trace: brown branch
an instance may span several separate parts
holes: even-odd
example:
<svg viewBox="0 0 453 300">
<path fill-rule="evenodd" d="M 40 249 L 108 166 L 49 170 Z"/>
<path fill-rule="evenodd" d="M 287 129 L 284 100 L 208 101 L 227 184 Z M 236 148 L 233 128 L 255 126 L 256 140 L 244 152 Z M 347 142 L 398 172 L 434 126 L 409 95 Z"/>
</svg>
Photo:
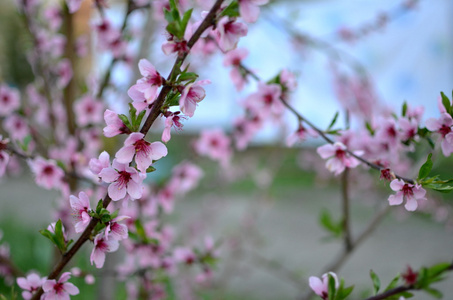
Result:
<svg viewBox="0 0 453 300">
<path fill-rule="evenodd" d="M 92 219 L 82 234 L 71 248 L 71 249 L 62 255 L 60 262 L 56 265 L 48 277 L 48 279 L 56 279 L 63 269 L 86 241 L 90 239 L 92 231 L 99 222 L 99 219 Z M 221 5 L 224 0 L 217 0 L 188 43 L 190 49 L 200 37 L 204 30 L 211 26 L 215 18 L 215 16 Z M 149 129 L 159 114 L 165 98 L 171 88 L 171 85 L 165 85 L 161 90 L 158 99 L 163 99 L 162 101 L 154 103 L 153 108 L 144 125 L 140 132 L 146 135 Z M 172 80 L 172 77 L 188 55 L 188 52 L 178 57 L 168 78 Z M 107 193 L 103 201 L 103 207 L 105 208 L 110 204 L 111 199 Z M 33 296 L 32 300 L 38 300 L 44 292 L 42 288 Z"/>
<path fill-rule="evenodd" d="M 343 173 L 341 178 L 342 186 L 341 188 L 342 192 L 342 215 L 343 213 L 342 224 L 343 238 L 345 250 L 347 252 L 351 251 L 352 249 L 351 231 L 350 224 L 350 210 L 349 187 L 349 169 L 345 169 Z"/>
</svg>

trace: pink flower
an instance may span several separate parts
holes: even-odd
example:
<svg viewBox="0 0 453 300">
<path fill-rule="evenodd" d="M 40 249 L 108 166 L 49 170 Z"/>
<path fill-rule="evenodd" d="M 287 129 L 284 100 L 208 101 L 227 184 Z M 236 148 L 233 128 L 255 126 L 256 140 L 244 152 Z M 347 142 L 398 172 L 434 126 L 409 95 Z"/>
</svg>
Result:
<svg viewBox="0 0 453 300">
<path fill-rule="evenodd" d="M 284 106 L 280 99 L 282 91 L 281 90 L 281 86 L 276 84 L 266 84 L 259 81 L 258 87 L 258 91 L 248 97 L 247 100 L 251 102 L 252 104 L 257 106 L 261 108 L 260 113 L 263 116 L 267 116 L 270 114 L 274 114 L 278 115 L 282 114 L 285 110 Z"/>
<path fill-rule="evenodd" d="M 203 175 L 203 172 L 201 168 L 194 164 L 189 162 L 183 162 L 178 165 L 174 167 L 172 173 L 172 177 L 169 184 L 172 190 L 174 190 L 180 193 L 185 193 L 192 189 L 196 186 Z"/>
<path fill-rule="evenodd" d="M 142 184 L 143 179 L 146 178 L 146 174 L 140 173 L 135 169 L 125 164 L 120 163 L 115 159 L 112 164 L 112 167 L 105 168 L 101 171 L 99 175 L 104 182 L 111 183 L 108 188 L 108 195 L 115 201 L 122 199 L 126 196 L 126 192 L 132 199 L 137 199 L 141 198 L 143 189 Z"/>
<path fill-rule="evenodd" d="M 162 51 L 163 51 L 165 55 L 169 55 L 173 53 L 178 53 L 178 55 L 182 55 L 190 51 L 189 46 L 188 48 L 187 43 L 185 40 L 179 41 L 171 40 L 162 44 Z"/>
<path fill-rule="evenodd" d="M 431 118 L 426 121 L 426 128 L 431 131 L 438 132 L 441 136 L 441 146 L 444 156 L 450 156 L 453 151 L 453 135 L 452 131 L 453 121 L 452 117 L 447 113 L 444 112 L 439 119 Z"/>
<path fill-rule="evenodd" d="M 126 225 L 124 224 L 119 224 L 120 221 L 131 218 L 128 216 L 119 216 L 110 221 L 106 227 L 104 234 L 105 234 L 105 239 L 108 240 L 110 235 L 111 238 L 115 240 L 120 240 L 127 239 L 128 237 L 128 229 Z"/>
<path fill-rule="evenodd" d="M 161 138 L 164 143 L 167 143 L 171 138 L 171 127 L 175 126 L 175 128 L 180 130 L 183 126 L 181 122 L 180 123 L 181 119 L 186 119 L 186 117 L 179 116 L 180 112 L 178 111 L 179 112 L 172 113 L 166 117 L 165 123 L 165 127 L 163 131 L 162 138 Z"/>
<path fill-rule="evenodd" d="M 258 18 L 260 11 L 259 7 L 258 6 L 267 4 L 269 0 L 239 0 L 239 11 L 241 16 L 244 21 L 251 23 L 255 23 Z"/>
<path fill-rule="evenodd" d="M 203 80 L 193 83 L 191 83 L 185 86 L 180 98 L 179 103 L 180 110 L 189 117 L 193 117 L 198 102 L 200 102 L 204 99 L 205 95 L 205 90 L 200 86 L 212 83 L 208 80 Z"/>
<path fill-rule="evenodd" d="M 98 100 L 93 97 L 89 95 L 86 95 L 74 103 L 74 111 L 76 115 L 76 120 L 78 125 L 82 127 L 91 124 L 96 124 L 101 123 L 102 119 L 102 112 L 104 107 L 101 100 Z"/>
<path fill-rule="evenodd" d="M 406 210 L 411 211 L 415 211 L 418 206 L 417 200 L 426 200 L 425 196 L 426 190 L 422 188 L 420 184 L 412 185 L 414 184 L 406 183 L 400 179 L 394 179 L 390 184 L 391 189 L 397 193 L 389 196 L 388 200 L 390 205 L 398 205 L 402 204 L 404 199 L 406 199 L 406 203 L 405 206 Z"/>
<path fill-rule="evenodd" d="M 49 26 L 52 31 L 56 31 L 61 27 L 62 21 L 62 14 L 61 9 L 57 6 L 51 6 L 47 8 L 46 8 L 44 12 L 44 15 Z"/>
<path fill-rule="evenodd" d="M 240 37 L 246 36 L 248 30 L 246 25 L 242 23 L 231 20 L 227 17 L 222 17 L 217 24 L 216 30 L 214 32 L 217 41 L 221 50 L 227 52 L 236 48 Z"/>
<path fill-rule="evenodd" d="M 339 286 L 339 282 L 336 274 L 332 272 L 327 273 L 322 275 L 322 281 L 319 277 L 311 276 L 309 279 L 309 284 L 310 288 L 314 291 L 314 293 L 321 297 L 322 299 L 327 300 L 328 298 L 328 276 L 329 274 L 334 278 L 335 282 L 335 287 L 338 288 Z"/>
<path fill-rule="evenodd" d="M 418 123 L 416 119 L 414 119 L 400 118 L 398 122 L 400 127 L 400 137 L 403 142 L 413 140 L 417 141 L 419 139 L 417 134 L 418 130 Z"/>
<path fill-rule="evenodd" d="M 250 52 L 246 49 L 243 48 L 237 49 L 227 52 L 224 57 L 223 64 L 225 66 L 230 66 L 239 67 L 241 63 L 241 61 L 247 57 L 249 53 Z"/>
<path fill-rule="evenodd" d="M 56 165 L 56 163 L 52 160 L 45 160 L 40 157 L 38 157 L 33 160 L 27 161 L 32 171 L 35 175 L 36 184 L 46 189 L 58 188 L 61 187 L 62 182 L 64 175 L 64 171 Z"/>
<path fill-rule="evenodd" d="M 22 117 L 16 114 L 12 114 L 5 118 L 5 119 L 3 123 L 4 127 L 9 134 L 10 138 L 14 140 L 23 141 L 26 136 L 30 133 L 26 120 Z"/>
<path fill-rule="evenodd" d="M 79 289 L 73 284 L 67 282 L 71 275 L 71 272 L 66 272 L 61 275 L 59 280 L 57 281 L 54 279 L 50 280 L 46 280 L 43 285 L 44 294 L 42 295 L 41 300 L 66 300 L 70 299 L 69 295 L 75 295 L 79 294 Z"/>
<path fill-rule="evenodd" d="M 149 61 L 145 59 L 141 59 L 138 64 L 140 72 L 143 77 L 136 82 L 128 91 L 128 95 L 133 99 L 133 104 L 135 108 L 139 111 L 141 111 L 153 103 L 157 96 L 159 87 L 162 86 L 164 80 L 161 75 L 157 72 L 155 68 Z"/>
<path fill-rule="evenodd" d="M 334 143 L 336 144 L 327 144 L 317 148 L 318 154 L 324 159 L 328 159 L 326 165 L 327 169 L 337 175 L 343 172 L 345 168 L 355 168 L 360 162 L 345 151 L 347 148 L 345 145 L 339 142 Z M 354 151 L 354 154 L 361 155 L 363 151 Z"/>
<path fill-rule="evenodd" d="M 303 141 L 309 136 L 316 137 L 318 136 L 317 132 L 311 129 L 306 128 L 300 124 L 299 127 L 296 132 L 294 132 L 289 136 L 288 136 L 286 140 L 286 144 L 288 147 L 292 147 L 296 142 Z"/>
<path fill-rule="evenodd" d="M 137 167 L 141 172 L 145 173 L 147 168 L 151 165 L 153 161 L 157 160 L 167 155 L 168 152 L 166 146 L 160 142 L 156 142 L 150 143 L 144 140 L 144 134 L 136 132 L 134 132 L 126 139 L 123 147 L 116 153 L 115 157 L 119 163 L 126 164 L 130 163 L 135 155 L 135 160 Z"/>
<path fill-rule="evenodd" d="M 96 267 L 98 268 L 102 268 L 104 264 L 107 251 L 108 252 L 112 252 L 116 251 L 119 247 L 119 243 L 118 240 L 113 239 L 107 240 L 102 233 L 96 236 L 94 242 L 94 247 L 91 254 L 90 259 L 92 265 L 94 261 Z"/>
<path fill-rule="evenodd" d="M 205 130 L 201 132 L 200 138 L 196 141 L 194 145 L 196 152 L 200 155 L 207 156 L 214 160 L 220 161 L 222 165 L 226 166 L 231 157 L 230 138 L 220 129 L 214 129 L 210 130 Z"/>
<path fill-rule="evenodd" d="M 103 130 L 105 136 L 108 137 L 113 137 L 119 134 L 128 133 L 130 133 L 130 131 L 127 127 L 121 120 L 118 116 L 118 114 L 108 109 L 104 112 L 104 119 L 107 125 Z"/>
<path fill-rule="evenodd" d="M 78 198 L 70 194 L 70 204 L 77 222 L 75 225 L 75 230 L 77 233 L 81 232 L 86 228 L 89 223 L 91 219 L 89 212 L 91 210 L 89 198 L 85 192 L 81 191 Z"/>
<path fill-rule="evenodd" d="M 92 158 L 89 162 L 89 167 L 93 174 L 98 175 L 99 175 L 101 171 L 105 168 L 111 167 L 110 166 L 110 161 L 109 154 L 105 151 L 104 151 L 99 155 L 99 159 Z"/>
<path fill-rule="evenodd" d="M 9 139 L 6 139 L 2 140 L 2 135 L 0 135 L 0 177 L 1 177 L 5 174 L 6 168 L 10 159 L 10 155 L 5 151 L 1 151 L 5 149 L 6 149 L 8 142 L 9 144 Z"/>
<path fill-rule="evenodd" d="M 17 278 L 16 281 L 20 288 L 21 288 L 26 291 L 22 291 L 22 297 L 26 300 L 31 299 L 33 295 L 33 293 L 40 289 L 43 284 L 46 280 L 46 277 L 39 277 L 39 275 L 34 273 L 30 273 L 26 278 L 22 277 Z"/>
<path fill-rule="evenodd" d="M 13 111 L 17 110 L 20 106 L 20 96 L 18 91 L 5 85 L 0 85 L 0 116 L 6 116 L 10 115 Z"/>
<path fill-rule="evenodd" d="M 60 88 L 65 88 L 73 77 L 73 72 L 71 62 L 67 59 L 62 59 L 57 65 L 54 71 L 55 71 L 56 74 L 58 79 L 57 82 L 57 86 Z"/>
<path fill-rule="evenodd" d="M 174 251 L 173 256 L 176 262 L 182 262 L 188 265 L 189 265 L 193 264 L 196 260 L 196 256 L 191 249 L 183 247 L 176 247 Z"/>
</svg>

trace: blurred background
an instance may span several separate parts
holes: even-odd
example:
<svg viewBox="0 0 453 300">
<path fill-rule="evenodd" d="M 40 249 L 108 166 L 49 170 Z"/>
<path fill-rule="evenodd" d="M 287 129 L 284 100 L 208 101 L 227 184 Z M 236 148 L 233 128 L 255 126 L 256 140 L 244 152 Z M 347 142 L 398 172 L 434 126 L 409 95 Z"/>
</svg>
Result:
<svg viewBox="0 0 453 300">
<path fill-rule="evenodd" d="M 182 241 L 209 235 L 221 242 L 221 258 L 212 285 L 198 289 L 194 299 L 300 299 L 307 293 L 307 276 L 318 275 L 342 253 L 342 242 L 319 224 L 323 212 L 328 210 L 334 220 L 340 219 L 341 189 L 338 177 L 332 177 L 324 168 L 324 162 L 315 154 L 314 147 L 319 141 L 311 140 L 297 148 L 285 148 L 285 139 L 296 127 L 296 120 L 290 114 L 284 127 L 269 125 L 255 137 L 250 149 L 235 153 L 232 166 L 227 170 L 220 169 L 214 162 L 199 161 L 205 173 L 199 189 L 177 202 L 174 214 L 167 218 Z M 260 20 L 249 26 L 249 35 L 238 44 L 251 52 L 245 63 L 267 81 L 285 68 L 297 74 L 298 87 L 291 100 L 294 107 L 322 128 L 327 127 L 336 112 L 341 111 L 334 85 L 334 72 L 338 71 L 352 78 L 366 78 L 372 87 L 373 97 L 388 108 L 399 112 L 404 101 L 414 106 L 424 105 L 425 109 L 424 119 L 438 115 L 437 103 L 440 90 L 450 95 L 453 85 L 453 0 L 392 1 L 353 0 L 347 1 L 307 0 L 303 1 L 274 1 L 262 8 Z M 422 207 L 421 212 L 408 214 L 402 207 L 385 208 L 389 191 L 386 183 L 376 180 L 376 174 L 361 169 L 351 171 L 352 235 L 357 238 L 365 229 L 371 231 L 337 273 L 349 284 L 356 284 L 353 299 L 362 299 L 371 293 L 372 285 L 368 275 L 371 268 L 379 275 L 384 285 L 409 265 L 415 268 L 451 260 L 453 245 L 453 221 L 449 195 L 429 194 L 437 205 Z M 58 195 L 37 188 L 24 165 L 24 172 L 1 180 L 0 185 L 0 226 L 17 266 L 24 270 L 35 269 L 46 274 L 53 256 L 51 247 L 37 231 L 49 223 Z M 202 128 L 221 127 L 228 131 L 232 130 L 231 120 L 238 115 L 238 102 L 256 89 L 254 82 L 239 93 L 235 90 L 229 78 L 229 70 L 222 66 L 223 56 L 214 55 L 199 69 L 200 79 L 212 79 L 212 84 L 206 87 L 206 97 L 198 106 L 195 117 L 184 123 L 184 130 L 175 134 L 168 146 L 170 155 L 158 163 L 158 170 L 151 180 L 162 180 L 170 172 L 165 170 L 183 159 L 191 150 L 191 142 Z M 165 39 L 161 28 L 152 27 L 156 24 L 153 13 L 140 11 L 131 15 L 131 30 L 147 23 L 148 43 L 132 45 L 133 62 L 116 64 L 111 81 L 120 88 L 106 92 L 105 100 L 115 109 L 124 111 L 129 100 L 126 92 L 139 76 L 136 66 L 138 58 L 147 57 L 162 74 L 166 74 L 173 60 L 163 56 L 159 47 Z M 26 53 L 31 46 L 30 39 L 12 1 L 2 1 L 0 12 L 0 80 L 21 89 L 34 80 Z M 124 299 L 124 287 L 113 296 L 104 287 L 112 283 L 108 270 L 99 271 L 90 266 L 87 252 L 77 258 L 83 269 L 93 273 L 97 281 L 105 283 L 100 288 L 79 283 L 82 293 L 72 299 Z M 95 37 L 90 37 L 90 54 L 78 67 L 82 76 L 100 77 L 112 58 L 97 51 Z M 76 20 L 80 34 L 88 34 L 91 28 L 85 24 L 100 20 L 89 1 L 85 0 Z M 108 15 L 119 25 L 125 8 L 123 1 L 109 1 Z M 450 158 L 436 163 L 434 170 L 450 178 L 453 164 Z M 453 287 L 450 279 L 438 285 L 447 300 L 453 295 Z M 186 299 L 184 279 L 180 279 L 173 299 Z M 161 129 L 157 125 L 151 139 L 159 140 Z M 121 251 L 108 257 L 112 261 L 121 261 Z M 427 294 L 417 293 L 415 299 L 431 299 Z M 3 280 L 0 292 L 9 289 Z"/>
</svg>

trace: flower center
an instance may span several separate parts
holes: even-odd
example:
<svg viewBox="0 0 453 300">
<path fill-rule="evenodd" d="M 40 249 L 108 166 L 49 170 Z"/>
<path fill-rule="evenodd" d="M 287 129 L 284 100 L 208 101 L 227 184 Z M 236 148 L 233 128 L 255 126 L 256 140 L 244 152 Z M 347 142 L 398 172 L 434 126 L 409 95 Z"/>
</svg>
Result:
<svg viewBox="0 0 453 300">
<path fill-rule="evenodd" d="M 451 132 L 451 127 L 445 125 L 441 125 L 443 126 L 439 129 L 439 133 L 443 134 L 442 135 L 442 137 L 444 137 L 449 133 Z"/>
<path fill-rule="evenodd" d="M 150 143 L 146 141 L 143 139 L 141 139 L 134 143 L 136 153 L 137 152 L 142 152 L 146 154 L 147 156 L 150 152 Z"/>
<path fill-rule="evenodd" d="M 118 183 L 120 188 L 122 188 L 126 186 L 127 184 L 131 179 L 131 174 L 125 171 L 120 171 L 119 174 L 120 175 L 117 180 Z"/>
<path fill-rule="evenodd" d="M 53 175 L 54 171 L 53 167 L 51 166 L 46 166 L 43 170 L 43 174 L 49 176 Z"/>
<path fill-rule="evenodd" d="M 411 197 L 414 195 L 413 190 L 413 188 L 407 184 L 405 184 L 402 189 L 404 196 Z"/>
</svg>

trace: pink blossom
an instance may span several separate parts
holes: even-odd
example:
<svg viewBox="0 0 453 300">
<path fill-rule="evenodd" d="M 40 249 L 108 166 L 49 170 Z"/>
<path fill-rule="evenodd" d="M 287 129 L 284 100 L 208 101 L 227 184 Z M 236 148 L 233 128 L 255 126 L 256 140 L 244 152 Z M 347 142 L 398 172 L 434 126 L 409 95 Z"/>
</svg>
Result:
<svg viewBox="0 0 453 300">
<path fill-rule="evenodd" d="M 264 5 L 268 3 L 268 0 L 239 0 L 239 11 L 242 19 L 247 22 L 250 23 L 255 23 L 258 18 L 260 11 L 259 6 Z"/>
<path fill-rule="evenodd" d="M 389 196 L 388 200 L 390 205 L 398 205 L 402 204 L 404 199 L 406 199 L 406 203 L 405 206 L 406 210 L 411 211 L 415 211 L 418 206 L 417 200 L 426 200 L 425 196 L 426 190 L 419 184 L 413 185 L 415 184 L 406 183 L 400 179 L 394 179 L 390 184 L 391 189 L 397 193 Z"/>
<path fill-rule="evenodd" d="M 2 151 L 7 148 L 7 144 L 9 143 L 9 139 L 2 139 L 2 135 L 0 135 L 0 177 L 1 177 L 5 174 L 6 168 L 10 159 L 10 155 L 5 151 Z"/>
<path fill-rule="evenodd" d="M 30 273 L 26 278 L 22 277 L 17 277 L 16 281 L 20 288 L 21 288 L 25 291 L 22 292 L 22 297 L 26 300 L 28 300 L 32 298 L 34 292 L 35 292 L 40 289 L 44 282 L 46 281 L 46 277 L 42 277 L 42 279 L 38 274 L 34 273 Z"/>
<path fill-rule="evenodd" d="M 296 142 L 303 141 L 309 136 L 316 137 L 318 136 L 317 132 L 311 129 L 306 128 L 300 124 L 298 129 L 290 135 L 288 136 L 286 140 L 286 144 L 288 147 L 292 147 Z"/>
<path fill-rule="evenodd" d="M 142 133 L 134 132 L 125 140 L 124 145 L 116 154 L 115 156 L 118 162 L 124 164 L 130 163 L 135 155 L 135 160 L 137 167 L 141 172 L 145 173 L 147 168 L 153 163 L 151 162 L 158 160 L 167 155 L 168 151 L 165 145 L 160 142 L 156 142 L 150 143 L 144 140 L 144 134 Z"/>
<path fill-rule="evenodd" d="M 73 284 L 67 282 L 71 275 L 71 272 L 66 272 L 61 275 L 59 280 L 57 281 L 54 279 L 50 280 L 46 280 L 43 285 L 44 294 L 42 295 L 41 300 L 68 300 L 70 299 L 69 295 L 75 295 L 79 294 L 79 289 Z"/>
<path fill-rule="evenodd" d="M 74 111 L 76 115 L 76 120 L 78 125 L 82 127 L 91 124 L 97 124 L 101 123 L 102 119 L 103 104 L 101 100 L 96 99 L 90 95 L 86 95 L 74 103 Z"/>
<path fill-rule="evenodd" d="M 318 154 L 324 159 L 328 159 L 326 165 L 327 169 L 337 175 L 343 172 L 345 168 L 355 168 L 360 162 L 355 158 L 346 152 L 347 147 L 343 143 L 337 142 L 333 144 L 327 144 L 317 148 Z M 354 154 L 361 155 L 363 151 L 354 151 Z"/>
<path fill-rule="evenodd" d="M 243 60 L 248 56 L 249 52 L 247 49 L 243 48 L 240 48 L 232 50 L 225 54 L 223 62 L 224 67 L 225 66 L 230 66 L 239 67 L 241 64 L 242 60 Z"/>
<path fill-rule="evenodd" d="M 142 184 L 143 179 L 146 178 L 146 174 L 140 173 L 134 168 L 130 167 L 126 164 L 119 163 L 116 159 L 114 159 L 111 167 L 105 168 L 98 174 L 104 182 L 111 183 L 108 188 L 108 195 L 115 201 L 122 199 L 126 196 L 126 192 L 132 199 L 137 199 L 141 198 L 143 189 Z"/>
<path fill-rule="evenodd" d="M 281 86 L 276 84 L 266 84 L 259 81 L 258 87 L 258 91 L 248 97 L 247 101 L 251 102 L 252 105 L 255 105 L 261 108 L 260 115 L 267 116 L 272 113 L 278 115 L 282 114 L 284 112 L 285 108 L 283 104 L 280 99 L 281 95 Z"/>
<path fill-rule="evenodd" d="M 154 102 L 157 96 L 159 87 L 162 86 L 164 80 L 161 75 L 157 72 L 155 68 L 149 61 L 145 59 L 141 59 L 138 64 L 140 72 L 143 77 L 136 82 L 128 91 L 128 95 L 133 99 L 133 104 L 135 108 L 139 111 L 144 109 Z"/>
<path fill-rule="evenodd" d="M 227 17 L 222 17 L 219 21 L 214 32 L 217 41 L 221 50 L 227 52 L 236 48 L 238 42 L 240 37 L 246 36 L 248 30 L 246 25 L 242 23 L 231 20 Z"/>
<path fill-rule="evenodd" d="M 182 55 L 190 51 L 189 46 L 188 48 L 186 40 L 178 41 L 172 40 L 170 40 L 162 44 L 162 51 L 163 51 L 165 55 L 169 55 L 173 53 L 177 53 L 178 55 Z"/>
<path fill-rule="evenodd" d="M 17 110 L 20 106 L 20 96 L 18 91 L 5 85 L 0 85 L 0 116 L 6 116 L 10 115 L 13 111 Z"/>
<path fill-rule="evenodd" d="M 130 131 L 118 116 L 118 114 L 108 109 L 104 112 L 104 119 L 107 125 L 103 130 L 105 136 L 108 137 L 113 137 L 119 134 L 127 133 L 131 132 Z"/>
<path fill-rule="evenodd" d="M 207 156 L 214 160 L 220 161 L 222 165 L 226 165 L 229 161 L 231 157 L 230 138 L 220 129 L 213 129 L 209 130 L 203 130 L 199 139 L 195 142 L 194 146 L 196 151 L 199 155 Z"/>
<path fill-rule="evenodd" d="M 181 122 L 180 123 L 181 119 L 185 119 L 185 117 L 180 116 L 180 114 L 179 110 L 178 112 L 172 113 L 166 117 L 165 123 L 165 127 L 162 134 L 162 138 L 161 138 L 164 143 L 167 143 L 171 138 L 171 127 L 175 126 L 174 127 L 178 130 L 178 129 L 181 130 L 183 126 Z"/>
<path fill-rule="evenodd" d="M 413 140 L 417 141 L 419 139 L 417 134 L 418 130 L 418 122 L 414 119 L 400 118 L 398 122 L 400 129 L 400 137 L 403 142 Z"/>
<path fill-rule="evenodd" d="M 328 272 L 330 273 L 323 274 L 321 279 L 312 275 L 309 279 L 309 284 L 310 288 L 314 291 L 314 293 L 321 297 L 322 299 L 327 300 L 328 298 L 328 284 L 329 278 L 328 276 L 329 274 L 334 278 L 335 282 L 335 287 L 338 288 L 339 286 L 339 282 L 336 274 L 332 272 Z"/>
<path fill-rule="evenodd" d="M 73 72 L 71 62 L 67 59 L 62 59 L 57 65 L 54 71 L 55 71 L 56 74 L 58 79 L 57 82 L 57 86 L 60 88 L 65 88 L 73 77 Z"/>
<path fill-rule="evenodd" d="M 92 173 L 96 175 L 99 175 L 101 171 L 105 168 L 111 167 L 110 166 L 110 159 L 109 154 L 105 151 L 104 151 L 99 155 L 99 159 L 92 158 L 89 162 L 89 167 Z"/>
<path fill-rule="evenodd" d="M 57 31 L 60 27 L 62 23 L 62 16 L 61 9 L 57 6 L 51 6 L 47 8 L 46 8 L 44 12 L 44 15 L 48 23 L 51 30 L 53 31 Z"/>
<path fill-rule="evenodd" d="M 202 80 L 197 82 L 186 85 L 183 90 L 179 101 L 179 105 L 180 109 L 183 113 L 189 117 L 193 117 L 198 102 L 200 102 L 204 99 L 205 95 L 205 90 L 200 86 L 202 85 L 211 84 L 210 80 Z"/>
<path fill-rule="evenodd" d="M 91 210 L 89 197 L 85 192 L 81 191 L 78 198 L 70 194 L 70 205 L 73 210 L 73 214 L 77 222 L 75 225 L 75 230 L 77 233 L 81 232 L 86 228 L 89 223 L 91 219 L 89 212 Z"/>
<path fill-rule="evenodd" d="M 94 242 L 94 247 L 91 254 L 90 259 L 92 265 L 94 261 L 96 267 L 98 268 L 102 268 L 104 264 L 107 251 L 108 252 L 112 252 L 116 251 L 119 247 L 119 243 L 118 240 L 114 239 L 107 240 L 103 234 L 101 233 L 96 236 Z"/>
<path fill-rule="evenodd" d="M 163 209 L 163 210 L 166 214 L 170 214 L 173 211 L 175 200 L 174 196 L 175 192 L 173 188 L 168 186 L 167 186 L 163 188 L 157 193 L 157 201 Z"/>
<path fill-rule="evenodd" d="M 452 116 L 447 113 L 441 113 L 440 119 L 431 118 L 426 121 L 426 128 L 431 131 L 439 133 L 441 136 L 441 146 L 444 156 L 450 156 L 453 151 L 453 135 L 452 131 L 453 121 Z"/>
<path fill-rule="evenodd" d="M 172 177 L 169 184 L 172 190 L 176 190 L 180 193 L 185 193 L 192 189 L 196 186 L 203 175 L 203 172 L 201 168 L 194 164 L 186 161 L 179 164 L 173 168 L 172 173 Z"/>
<path fill-rule="evenodd" d="M 3 123 L 4 127 L 9 134 L 10 138 L 14 140 L 17 140 L 22 142 L 26 136 L 30 133 L 26 120 L 22 117 L 16 114 L 12 114 L 5 118 L 4 122 Z"/>
<path fill-rule="evenodd" d="M 128 237 L 128 229 L 126 225 L 118 223 L 119 222 L 123 220 L 131 218 L 128 216 L 119 216 L 110 221 L 106 227 L 104 234 L 105 234 L 105 239 L 108 240 L 110 235 L 111 238 L 115 240 L 120 240 L 127 239 Z"/>
<path fill-rule="evenodd" d="M 174 251 L 173 256 L 176 262 L 182 262 L 188 265 L 189 265 L 193 264 L 196 260 L 197 259 L 196 256 L 192 250 L 188 248 L 184 247 L 176 247 Z"/>
<path fill-rule="evenodd" d="M 56 165 L 55 161 L 51 160 L 46 160 L 41 157 L 38 157 L 33 160 L 29 160 L 28 163 L 32 171 L 35 175 L 35 180 L 38 185 L 46 189 L 59 188 L 61 187 L 62 182 L 64 175 L 64 171 Z"/>
</svg>

